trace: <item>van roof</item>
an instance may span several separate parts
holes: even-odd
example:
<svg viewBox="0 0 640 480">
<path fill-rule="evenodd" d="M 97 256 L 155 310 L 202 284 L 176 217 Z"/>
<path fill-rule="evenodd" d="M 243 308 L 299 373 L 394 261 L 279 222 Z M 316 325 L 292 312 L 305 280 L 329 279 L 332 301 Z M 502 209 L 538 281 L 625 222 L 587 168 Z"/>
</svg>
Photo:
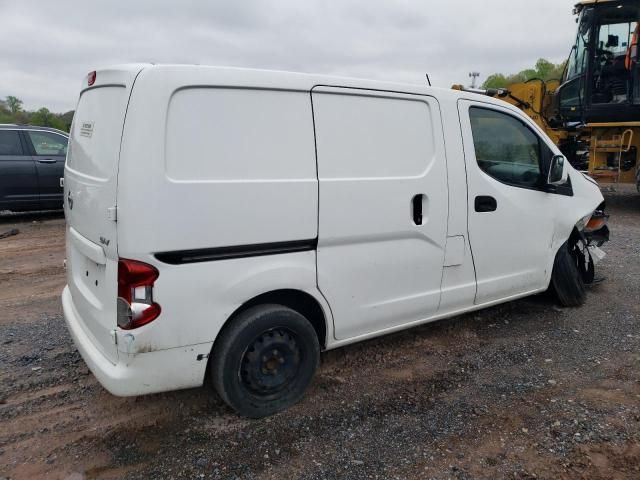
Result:
<svg viewBox="0 0 640 480">
<path fill-rule="evenodd" d="M 123 64 L 97 69 L 97 78 L 100 79 L 100 73 L 107 72 L 111 75 L 119 71 L 124 74 L 142 70 L 141 74 L 155 76 L 156 74 L 179 75 L 187 76 L 189 80 L 198 83 L 206 78 L 210 79 L 214 77 L 216 85 L 223 86 L 240 86 L 246 88 L 257 88 L 308 91 L 315 87 L 328 86 L 388 91 L 403 93 L 459 98 L 466 97 L 477 98 L 478 94 L 439 87 L 432 87 L 428 85 L 325 75 L 272 70 L 217 66 L 174 64 Z M 502 101 L 483 96 L 486 101 L 507 104 Z"/>
</svg>

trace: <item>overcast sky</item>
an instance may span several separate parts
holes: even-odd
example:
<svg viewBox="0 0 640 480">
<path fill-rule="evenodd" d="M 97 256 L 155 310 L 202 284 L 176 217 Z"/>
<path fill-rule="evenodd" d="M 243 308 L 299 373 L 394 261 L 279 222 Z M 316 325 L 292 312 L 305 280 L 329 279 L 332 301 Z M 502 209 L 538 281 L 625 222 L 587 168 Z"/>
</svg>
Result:
<svg viewBox="0 0 640 480">
<path fill-rule="evenodd" d="M 0 99 L 10 94 L 21 98 L 27 110 L 47 106 L 51 111 L 61 112 L 75 108 L 80 83 L 89 71 L 103 65 L 132 62 L 189 63 L 251 67 L 423 83 L 427 71 L 434 85 L 448 87 L 453 83 L 469 82 L 468 73 L 473 70 L 481 72 L 481 79 L 494 72 L 511 73 L 532 66 L 540 56 L 559 63 L 568 55 L 574 35 L 575 23 L 571 10 L 575 0 L 457 0 L 324 0 L 230 0 L 226 1 L 204 0 L 82 0 L 0 0 Z"/>
</svg>

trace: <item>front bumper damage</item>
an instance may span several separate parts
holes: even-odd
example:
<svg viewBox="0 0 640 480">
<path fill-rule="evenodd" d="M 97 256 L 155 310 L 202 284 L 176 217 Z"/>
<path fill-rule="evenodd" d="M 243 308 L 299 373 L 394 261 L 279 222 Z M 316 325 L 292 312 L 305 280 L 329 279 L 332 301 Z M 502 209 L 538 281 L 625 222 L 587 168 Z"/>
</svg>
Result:
<svg viewBox="0 0 640 480">
<path fill-rule="evenodd" d="M 573 253 L 576 257 L 578 268 L 583 280 L 586 284 L 590 284 L 599 281 L 595 276 L 595 266 L 605 257 L 606 253 L 600 248 L 605 242 L 609 241 L 610 232 L 607 223 L 609 216 L 605 212 L 605 204 L 603 201 L 577 232 L 577 237 L 573 242 Z"/>
</svg>

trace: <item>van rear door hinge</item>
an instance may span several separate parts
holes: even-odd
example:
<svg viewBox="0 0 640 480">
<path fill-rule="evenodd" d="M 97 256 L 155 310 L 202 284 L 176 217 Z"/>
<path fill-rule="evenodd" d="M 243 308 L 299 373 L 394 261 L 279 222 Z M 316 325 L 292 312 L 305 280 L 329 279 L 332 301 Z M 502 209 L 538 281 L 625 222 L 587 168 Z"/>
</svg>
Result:
<svg viewBox="0 0 640 480">
<path fill-rule="evenodd" d="M 113 222 L 117 221 L 117 208 L 116 206 L 112 206 L 112 207 L 107 208 L 107 218 L 110 220 L 115 221 Z"/>
</svg>

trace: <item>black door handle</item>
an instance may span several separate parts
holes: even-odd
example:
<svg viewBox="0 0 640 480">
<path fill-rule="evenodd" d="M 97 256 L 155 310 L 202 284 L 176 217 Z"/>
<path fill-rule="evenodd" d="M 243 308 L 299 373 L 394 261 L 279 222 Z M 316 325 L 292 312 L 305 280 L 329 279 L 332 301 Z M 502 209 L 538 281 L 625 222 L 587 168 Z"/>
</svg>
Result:
<svg viewBox="0 0 640 480">
<path fill-rule="evenodd" d="M 490 196 L 476 196 L 474 204 L 476 212 L 491 212 L 497 210 L 497 204 L 496 199 Z"/>
<path fill-rule="evenodd" d="M 412 209 L 413 221 L 415 225 L 423 225 L 423 209 L 422 205 L 423 205 L 424 194 L 416 194 L 412 199 Z"/>
</svg>

